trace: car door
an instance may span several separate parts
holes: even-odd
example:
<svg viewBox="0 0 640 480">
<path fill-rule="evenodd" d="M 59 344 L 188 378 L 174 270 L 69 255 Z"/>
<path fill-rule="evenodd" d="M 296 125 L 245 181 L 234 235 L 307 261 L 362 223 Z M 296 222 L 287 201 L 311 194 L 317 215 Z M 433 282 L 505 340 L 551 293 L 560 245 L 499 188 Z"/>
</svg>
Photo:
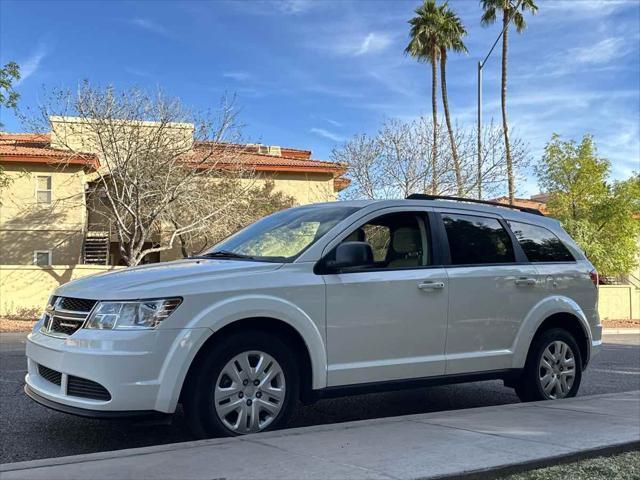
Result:
<svg viewBox="0 0 640 480">
<path fill-rule="evenodd" d="M 449 281 L 449 310 L 446 349 L 446 374 L 469 373 L 510 368 L 515 338 L 522 322 L 539 299 L 544 288 L 537 280 L 537 270 L 527 260 L 503 219 L 496 215 L 469 211 L 442 210 L 440 214 L 443 240 L 449 247 L 450 264 L 446 268 Z"/>
<path fill-rule="evenodd" d="M 374 254 L 374 264 L 366 268 L 323 275 L 326 286 L 328 385 L 333 386 L 423 377 L 444 374 L 444 357 L 448 296 L 446 272 L 436 256 L 428 216 L 424 210 L 386 210 L 382 213 L 370 214 L 328 246 L 327 258 L 330 258 L 339 241 L 365 241 L 371 244 Z"/>
</svg>

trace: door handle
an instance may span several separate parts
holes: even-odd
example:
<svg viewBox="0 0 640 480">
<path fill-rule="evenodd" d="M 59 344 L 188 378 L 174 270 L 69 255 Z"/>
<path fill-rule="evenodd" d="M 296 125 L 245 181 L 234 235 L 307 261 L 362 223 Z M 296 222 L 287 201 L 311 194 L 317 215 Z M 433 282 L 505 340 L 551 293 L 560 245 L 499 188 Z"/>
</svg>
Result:
<svg viewBox="0 0 640 480">
<path fill-rule="evenodd" d="M 515 280 L 515 284 L 519 286 L 532 286 L 536 285 L 536 280 L 535 278 L 525 277 L 520 277 Z"/>
<path fill-rule="evenodd" d="M 443 282 L 423 282 L 417 285 L 420 290 L 439 290 L 444 289 L 445 286 Z"/>
</svg>

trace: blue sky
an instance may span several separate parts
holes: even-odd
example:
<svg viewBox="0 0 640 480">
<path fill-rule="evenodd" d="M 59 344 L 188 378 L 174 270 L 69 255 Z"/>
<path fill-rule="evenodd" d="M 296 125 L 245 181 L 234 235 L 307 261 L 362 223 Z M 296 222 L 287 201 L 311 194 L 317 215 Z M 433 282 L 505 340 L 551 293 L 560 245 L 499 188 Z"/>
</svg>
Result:
<svg viewBox="0 0 640 480">
<path fill-rule="evenodd" d="M 401 53 L 407 41 L 407 23 L 419 1 L 342 0 L 101 2 L 45 2 L 0 0 L 0 63 L 16 60 L 22 67 L 23 77 L 17 86 L 23 106 L 36 106 L 45 86 L 74 88 L 82 79 L 123 88 L 134 85 L 162 89 L 198 109 L 217 105 L 224 92 L 237 93 L 246 136 L 253 141 L 311 149 L 315 158 L 327 159 L 333 147 L 356 133 L 373 133 L 385 118 L 413 118 L 430 112 L 430 71 Z M 636 0 L 539 0 L 539 14 L 530 18 L 524 35 L 511 34 L 509 65 L 509 116 L 512 129 L 529 143 L 534 160 L 539 159 L 545 143 L 553 132 L 578 140 L 585 132 L 593 133 L 601 155 L 610 159 L 615 178 L 625 178 L 640 167 L 640 1 Z M 484 28 L 479 25 L 480 8 L 477 0 L 451 0 L 449 5 L 459 13 L 469 32 L 466 42 L 470 54 L 451 56 L 448 71 L 449 98 L 452 115 L 462 124 L 476 121 L 476 64 L 499 34 L 499 26 Z M 499 48 L 484 69 L 484 118 L 500 120 L 500 54 Z M 1 112 L 6 131 L 22 131 L 22 126 L 10 111 Z M 519 195 L 538 191 L 532 175 L 519 188 Z"/>
</svg>

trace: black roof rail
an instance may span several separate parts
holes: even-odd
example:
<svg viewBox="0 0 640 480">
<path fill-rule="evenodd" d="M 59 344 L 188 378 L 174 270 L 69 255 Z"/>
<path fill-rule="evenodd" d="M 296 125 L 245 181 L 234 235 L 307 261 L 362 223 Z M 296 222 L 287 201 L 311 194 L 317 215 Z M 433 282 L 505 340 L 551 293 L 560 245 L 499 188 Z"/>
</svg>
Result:
<svg viewBox="0 0 640 480">
<path fill-rule="evenodd" d="M 447 196 L 424 194 L 411 194 L 405 199 L 410 200 L 444 200 L 465 202 L 486 205 L 509 208 L 541 216 L 545 216 L 540 210 L 533 208 L 501 203 L 497 202 L 468 198 L 451 196 Z"/>
</svg>

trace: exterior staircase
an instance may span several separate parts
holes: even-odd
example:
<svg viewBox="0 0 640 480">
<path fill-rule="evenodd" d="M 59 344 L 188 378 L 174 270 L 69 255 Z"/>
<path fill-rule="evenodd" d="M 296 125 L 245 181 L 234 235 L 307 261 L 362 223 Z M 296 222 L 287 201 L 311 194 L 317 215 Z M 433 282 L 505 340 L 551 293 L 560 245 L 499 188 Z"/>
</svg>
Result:
<svg viewBox="0 0 640 480">
<path fill-rule="evenodd" d="M 108 231 L 88 231 L 86 233 L 83 248 L 83 263 L 85 264 L 108 265 L 109 256 L 110 236 Z"/>
</svg>

